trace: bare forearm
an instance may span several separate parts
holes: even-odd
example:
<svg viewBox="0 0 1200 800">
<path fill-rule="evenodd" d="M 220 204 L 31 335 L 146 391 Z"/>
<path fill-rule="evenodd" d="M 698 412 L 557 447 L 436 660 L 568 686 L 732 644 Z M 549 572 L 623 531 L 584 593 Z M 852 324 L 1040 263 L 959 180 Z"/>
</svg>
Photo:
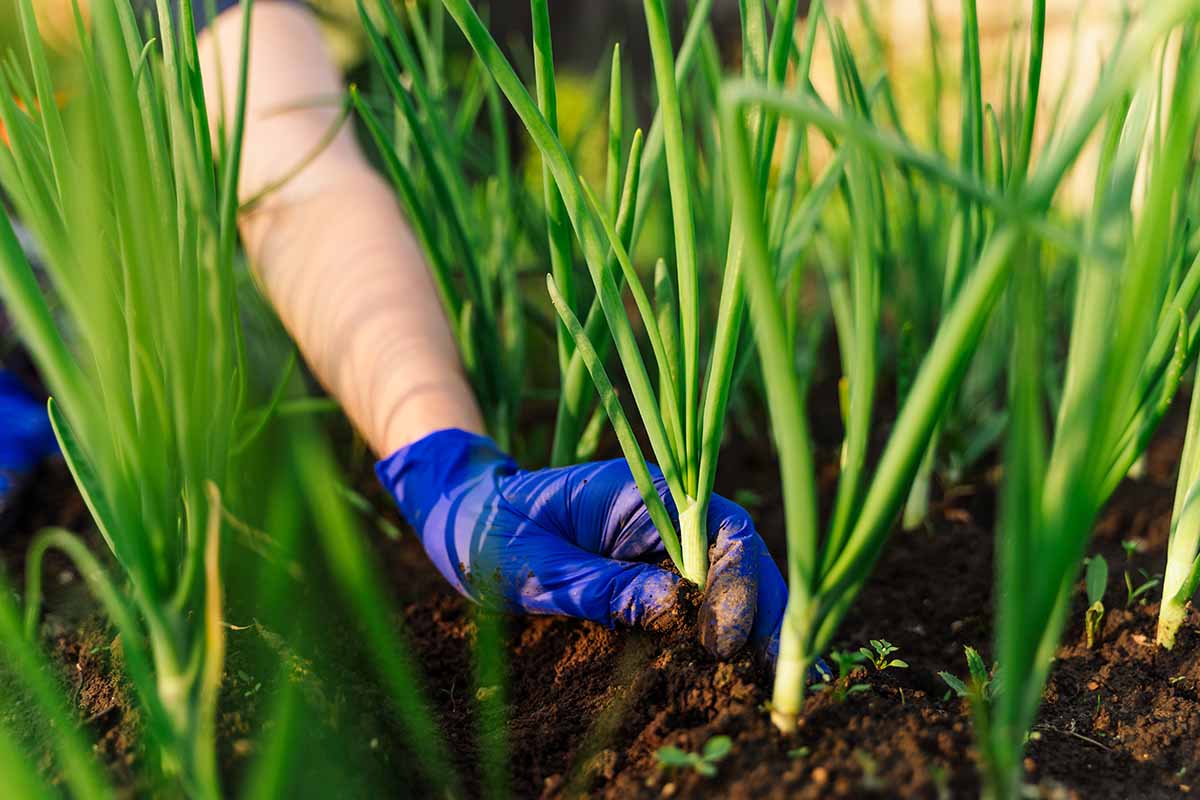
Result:
<svg viewBox="0 0 1200 800">
<path fill-rule="evenodd" d="M 376 452 L 384 456 L 434 430 L 455 427 L 482 433 L 482 423 L 428 270 L 390 189 L 369 169 L 349 131 L 344 131 L 323 153 L 242 218 L 242 232 L 249 257 L 264 290 L 316 374 Z M 271 2 L 259 4 L 254 13 L 242 197 L 253 197 L 301 164 L 336 122 L 342 80 L 325 53 L 315 21 L 301 8 Z M 210 103 L 216 104 L 218 61 L 229 106 L 233 102 L 242 14 L 236 10 L 225 13 L 204 36 L 202 51 Z"/>
<path fill-rule="evenodd" d="M 458 355 L 422 257 L 397 208 L 390 188 L 366 170 L 346 175 L 326 188 L 320 197 L 291 206 L 285 215 L 266 227 L 250 254 L 264 289 L 315 372 L 378 454 L 386 455 L 434 430 L 454 427 L 483 432 L 471 391 L 460 370 Z"/>
</svg>

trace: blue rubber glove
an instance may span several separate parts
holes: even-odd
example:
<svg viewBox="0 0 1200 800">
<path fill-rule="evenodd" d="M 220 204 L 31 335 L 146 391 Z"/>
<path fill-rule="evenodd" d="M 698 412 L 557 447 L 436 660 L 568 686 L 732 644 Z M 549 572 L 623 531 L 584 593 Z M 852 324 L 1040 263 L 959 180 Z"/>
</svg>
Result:
<svg viewBox="0 0 1200 800">
<path fill-rule="evenodd" d="M 10 501 L 20 479 L 26 475 L 44 458 L 57 451 L 57 444 L 49 422 L 45 406 L 34 399 L 15 376 L 0 369 L 0 511 Z"/>
<path fill-rule="evenodd" d="M 667 554 L 624 460 L 524 472 L 489 439 L 459 430 L 444 430 L 430 435 L 378 463 L 377 472 L 441 573 L 459 592 L 476 601 L 514 612 L 569 615 L 608 625 L 647 625 L 672 608 L 680 576 L 656 566 Z M 773 658 L 787 598 L 787 586 L 746 511 L 726 499 L 713 497 L 708 514 L 711 565 L 699 619 L 701 642 L 718 657 L 729 657 L 749 641 Z M 678 513 L 657 470 L 656 484 L 674 520 Z"/>
</svg>

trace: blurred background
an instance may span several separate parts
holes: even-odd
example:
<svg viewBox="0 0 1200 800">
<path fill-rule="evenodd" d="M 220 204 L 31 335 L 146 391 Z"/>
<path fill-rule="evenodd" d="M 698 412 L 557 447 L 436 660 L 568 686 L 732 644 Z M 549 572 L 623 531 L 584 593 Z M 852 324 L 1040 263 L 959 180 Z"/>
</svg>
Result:
<svg viewBox="0 0 1200 800">
<path fill-rule="evenodd" d="M 961 48 L 961 2 L 957 0 L 829 0 L 830 9 L 845 22 L 852 41 L 882 54 L 886 63 L 874 65 L 896 77 L 901 113 L 909 122 L 924 117 L 933 90 L 930 40 L 935 28 L 941 44 L 936 52 L 944 65 L 956 65 Z M 559 88 L 563 129 L 569 139 L 592 120 L 591 110 L 600 96 L 594 92 L 597 66 L 605 63 L 614 42 L 621 41 L 633 75 L 646 78 L 631 83 L 645 93 L 653 90 L 641 0 L 557 0 L 552 7 L 556 62 L 566 71 Z M 1141 0 L 1048 0 L 1043 103 L 1050 110 L 1072 111 L 1089 95 L 1101 65 L 1100 55 L 1112 42 L 1123 16 L 1134 12 Z M 1012 52 L 1013 32 L 1029 14 L 1027 0 L 990 0 L 979 4 L 985 97 L 999 105 Z M 357 77 L 364 59 L 364 43 L 353 0 L 311 0 L 310 5 L 323 16 L 331 46 L 351 76 Z M 482 0 L 476 3 L 517 65 L 531 65 L 529 5 L 517 0 Z M 35 3 L 47 41 L 64 52 L 73 40 L 74 17 L 71 0 L 40 0 Z M 714 25 L 726 62 L 736 62 L 740 54 L 737 0 L 715 0 Z M 940 88 L 947 142 L 954 142 L 959 88 L 952 75 Z M 0 48 L 20 50 L 21 44 L 16 33 L 14 0 L 0 0 Z M 1092 187 L 1087 158 L 1063 191 L 1069 206 L 1088 196 Z M 835 96 L 832 65 L 828 52 L 819 52 L 814 65 L 814 82 L 825 96 Z M 636 98 L 642 116 L 649 116 L 651 97 Z M 676 19 L 682 19 L 689 2 L 678 0 Z"/>
</svg>

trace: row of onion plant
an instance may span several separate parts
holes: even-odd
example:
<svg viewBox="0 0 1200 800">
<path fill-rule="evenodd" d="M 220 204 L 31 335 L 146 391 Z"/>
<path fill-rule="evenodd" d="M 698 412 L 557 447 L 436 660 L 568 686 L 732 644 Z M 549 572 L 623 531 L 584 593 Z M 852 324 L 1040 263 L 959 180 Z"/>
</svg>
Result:
<svg viewBox="0 0 1200 800">
<path fill-rule="evenodd" d="M 1068 354 L 1057 411 L 1048 429 L 1044 412 L 1043 377 L 1037 368 L 1045 345 L 1045 279 L 1035 251 L 1029 251 L 1014 274 L 1012 292 L 1016 320 L 1009 385 L 1013 422 L 1006 461 L 997 579 L 998 613 L 995 654 L 1004 672 L 1003 688 L 988 701 L 978 698 L 977 728 L 991 797 L 1020 797 L 1023 747 L 1036 715 L 1093 524 L 1102 506 L 1138 458 L 1175 395 L 1182 374 L 1195 359 L 1200 266 L 1190 234 L 1196 223 L 1195 141 L 1200 127 L 1200 84 L 1197 80 L 1200 3 L 1174 2 L 1149 7 L 1124 30 L 1081 123 L 1103 125 L 1093 207 L 1084 224 L 1085 246 L 1077 282 Z M 1178 557 L 1166 591 L 1160 641 L 1169 642 L 1174 632 L 1171 603 L 1186 591 L 1192 556 Z M 1187 519 L 1187 455 L 1170 554 L 1188 548 L 1179 524 Z"/>
<path fill-rule="evenodd" d="M 427 21 L 412 3 L 403 19 L 389 4 L 369 8 L 360 1 L 359 12 L 367 32 L 373 64 L 396 111 L 393 126 L 368 96 L 355 94 L 353 100 L 421 240 L 493 436 L 506 447 L 521 444 L 511 433 L 532 369 L 525 369 L 526 321 L 537 319 L 518 295 L 521 262 L 548 263 L 565 301 L 576 311 L 596 351 L 604 359 L 612 345 L 600 302 L 579 284 L 577 258 L 571 223 L 550 166 L 543 161 L 540 204 L 508 166 L 513 154 L 497 87 L 482 61 L 472 61 L 459 92 L 453 92 L 443 61 L 442 4 L 430 4 Z M 602 202 L 630 253 L 647 218 L 644 212 L 660 180 L 666 145 L 664 107 L 660 107 L 646 135 L 627 136 L 625 101 L 627 86 L 618 45 L 608 73 L 608 119 Z M 604 414 L 588 381 L 588 368 L 564 322 L 553 323 L 560 383 L 550 460 L 556 466 L 591 458 L 598 444 Z M 559 136 L 558 94 L 548 3 L 531 4 L 535 104 L 553 135 Z M 721 69 L 708 19 L 714 0 L 700 0 L 674 62 L 675 79 L 680 86 L 699 64 L 714 86 Z M 472 148 L 477 117 L 486 103 L 491 144 L 489 157 L 481 158 Z M 626 280 L 610 255 L 618 291 Z M 677 325 L 693 328 L 698 324 L 681 317 Z M 475 178 L 481 160 L 486 181 Z"/>
<path fill-rule="evenodd" d="M 229 120 L 228 137 L 212 143 L 203 109 L 191 100 L 198 62 L 194 33 L 177 33 L 167 20 L 159 58 L 144 57 L 139 25 L 128 3 L 100 3 L 94 10 L 94 36 L 80 27 L 83 94 L 62 114 L 31 2 L 19 8 L 29 62 L 0 78 L 0 111 L 11 145 L 0 156 L 0 181 L 45 254 L 48 277 L 71 335 L 61 329 L 7 221 L 0 223 L 4 239 L 0 294 L 53 394 L 49 411 L 65 457 L 105 541 L 129 582 L 124 592 L 81 541 L 65 531 L 46 531 L 33 542 L 28 569 L 26 636 L 34 637 L 39 619 L 42 556 L 50 548 L 61 549 L 76 563 L 121 634 L 127 667 L 146 715 L 147 731 L 162 749 L 165 766 L 193 796 L 219 796 L 213 727 L 225 645 L 219 572 L 221 503 L 250 424 L 243 345 L 236 316 L 234 267 L 241 117 Z"/>
<path fill-rule="evenodd" d="M 39 644 L 43 557 L 54 548 L 72 561 L 120 636 L 122 671 L 128 676 L 165 791 L 203 799 L 224 796 L 217 760 L 217 702 L 225 676 L 226 608 L 296 626 L 297 573 L 292 557 L 305 529 L 316 528 L 321 565 L 362 631 L 363 646 L 407 731 L 413 753 L 432 788 L 450 792 L 456 783 L 442 742 L 421 697 L 419 677 L 396 630 L 388 598 L 350 513 L 328 449 L 302 415 L 285 435 L 275 428 L 291 396 L 304 391 L 285 355 L 264 368 L 254 356 L 268 347 L 244 334 L 255 305 L 237 254 L 238 181 L 245 102 L 251 3 L 247 4 L 231 117 L 207 108 L 191 2 L 181 2 L 177 24 L 166 0 L 158 2 L 158 22 L 148 33 L 128 0 L 92 2 L 90 24 L 77 12 L 78 84 L 56 84 L 30 0 L 18 3 L 27 61 L 11 60 L 0 75 L 0 118 L 10 146 L 0 150 L 0 183 L 44 256 L 44 281 L 36 273 L 7 216 L 0 217 L 0 297 L 52 394 L 50 415 L 67 463 L 115 566 L 75 534 L 51 528 L 30 544 L 23 625 L 7 591 L 0 592 L 0 668 L 5 674 L 4 694 L 31 698 L 64 780 L 77 797 L 114 796 L 68 712 Z M 302 726 L 293 656 L 279 654 L 276 666 L 285 687 L 274 709 L 279 719 L 247 781 L 247 796 L 278 797 L 291 780 L 287 767 Z M 22 759 L 25 733 L 0 723 L 0 769 L 36 796 L 49 794 L 31 759 Z M 227 594 L 223 554 L 232 545 L 250 579 L 239 595 Z"/>
<path fill-rule="evenodd" d="M 949 396 L 953 394 L 1018 256 L 1023 260 L 1031 231 L 1099 259 L 1105 256 L 1046 221 L 1046 213 L 1063 178 L 1097 128 L 1137 85 L 1146 64 L 1173 28 L 1197 10 L 1194 2 L 1163 3 L 1141 16 L 1122 39 L 1090 101 L 1060 133 L 1026 176 L 1018 176 L 1002 195 L 937 156 L 918 151 L 901 138 L 880 130 L 859 114 L 831 112 L 811 93 L 774 91 L 754 84 L 732 84 L 725 89 L 724 128 L 735 207 L 746 235 L 747 282 L 756 316 L 755 330 L 764 367 L 775 437 L 780 454 L 788 532 L 790 599 L 782 634 L 773 710 L 777 722 L 786 729 L 794 726 L 803 696 L 805 672 L 830 643 L 845 612 L 860 589 L 894 523 Z M 939 326 L 881 456 L 873 479 L 856 496 L 843 530 L 835 526 L 825 538 L 819 534 L 814 467 L 803 392 L 792 365 L 786 322 L 777 291 L 760 195 L 755 186 L 744 114 L 750 108 L 769 108 L 841 138 L 846 145 L 878 156 L 896 159 L 987 204 L 998 218 Z M 1146 382 L 1106 392 L 1120 408 L 1117 443 L 1121 448 L 1104 462 L 1103 478 L 1115 486 L 1147 435 L 1148 416 L 1177 377 L 1171 344 L 1180 325 L 1175 315 L 1162 316 L 1160 304 L 1145 313 L 1167 330 L 1147 358 L 1130 357 L 1134 377 Z M 1003 656 L 1009 690 L 1003 695 L 1014 707 L 1004 729 L 1020 743 L 1042 685 L 1033 667 L 1043 672 L 1048 662 L 1017 651 Z M 1051 612 L 1062 591 L 1064 575 L 1073 574 L 1079 558 L 1066 558 L 1086 535 L 1089 519 L 1073 530 L 1073 539 L 1047 537 L 1041 548 L 1026 550 L 1041 575 L 1050 575 L 1049 562 L 1056 566 L 1048 602 Z M 1009 645 L 1057 639 L 1050 611 L 1040 617 L 1006 615 L 1001 641 Z M 1077 503 L 1076 480 L 1047 485 L 1038 495 L 1073 508 Z M 1163 242 L 1156 239 L 1129 246 L 1131 260 L 1149 259 Z M 1170 217 L 1168 204 L 1157 217 L 1146 211 L 1147 227 L 1162 236 Z M 1031 59 L 1026 77 L 1029 86 L 1036 86 L 1037 59 Z M 1087 399 L 1093 415 L 1101 407 L 1083 390 L 1074 396 Z M 1088 447 L 1088 437 L 1071 437 L 1074 447 Z M 1037 102 L 1029 102 L 1024 113 L 1033 118 Z M 1010 591 L 1004 596 L 1027 597 L 1026 591 Z M 1021 576 L 1029 574 L 1015 569 L 1006 574 Z"/>
</svg>

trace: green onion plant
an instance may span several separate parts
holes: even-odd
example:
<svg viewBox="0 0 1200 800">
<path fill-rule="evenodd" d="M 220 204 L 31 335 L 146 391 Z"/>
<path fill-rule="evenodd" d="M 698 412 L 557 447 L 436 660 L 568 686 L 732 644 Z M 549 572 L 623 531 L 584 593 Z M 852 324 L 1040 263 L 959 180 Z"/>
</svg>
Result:
<svg viewBox="0 0 1200 800">
<path fill-rule="evenodd" d="M 1005 177 L 1000 135 L 994 111 L 984 103 L 978 15 L 975 0 L 962 0 L 961 106 L 958 162 L 960 170 L 1002 191 Z M 977 261 L 987 235 L 988 222 L 984 205 L 968 195 L 960 193 L 947 235 L 945 265 L 941 274 L 941 298 L 935 303 L 942 309 L 950 308 L 966 274 Z M 941 425 L 935 431 L 905 505 L 903 527 L 911 530 L 923 524 L 927 516 L 931 481 L 938 454 Z M 1027 108 L 1035 108 L 1038 100 L 1045 21 L 1045 2 L 1032 3 L 1031 36 Z M 1021 115 L 1021 103 L 1013 102 L 1008 106 L 1010 119 L 1023 120 L 1020 141 L 1006 148 L 1011 162 L 1010 169 L 1018 179 L 1026 168 L 1032 146 L 1034 113 Z M 933 9 L 929 9 L 931 30 L 931 48 L 940 46 Z M 986 163 L 990 154 L 993 165 L 998 161 L 1000 165 L 988 170 Z M 935 79 L 935 87 L 940 85 L 940 79 Z M 935 60 L 934 70 L 941 68 Z M 932 123 L 940 127 L 940 119 Z"/>
<path fill-rule="evenodd" d="M 616 158 L 610 159 L 606 204 L 583 182 L 550 124 L 469 3 L 462 0 L 445 0 L 444 4 L 519 117 L 541 155 L 565 207 L 596 294 L 585 316 L 580 298 L 572 298 L 552 273 L 548 286 L 557 312 L 574 341 L 571 356 L 564 379 L 564 397 L 574 397 L 583 367 L 590 373 L 645 501 L 673 561 L 686 578 L 703 587 L 707 570 L 706 515 L 713 486 L 745 304 L 741 281 L 742 240 L 736 225 L 730 229 L 716 326 L 708 360 L 707 381 L 702 391 L 701 284 L 692 178 L 698 170 L 685 136 L 680 86 L 686 64 L 696 51 L 710 76 L 719 67 L 707 18 L 712 2 L 697 2 L 678 53 L 673 49 L 665 6 L 660 0 L 644 2 L 660 108 L 647 137 L 634 136 L 620 193 L 614 190 Z M 651 301 L 629 255 L 659 151 L 665 159 L 673 231 L 674 269 L 661 266 L 656 270 L 655 301 Z M 776 86 L 782 85 L 793 53 L 792 38 L 798 3 L 782 0 L 775 9 L 775 25 L 770 34 L 757 22 L 766 16 L 763 2 L 747 3 L 743 7 L 744 70 Z M 605 370 L 602 350 L 612 341 L 652 450 L 680 515 L 678 533 L 654 487 L 651 472 Z M 756 176 L 765 190 L 779 125 L 775 114 L 765 113 L 756 129 Z M 650 346 L 659 380 L 656 392 L 620 295 L 622 281 L 630 291 Z M 545 0 L 534 0 L 535 50 L 548 53 Z M 794 217 L 791 200 L 781 204 L 780 228 Z M 538 75 L 546 86 L 546 63 Z M 550 94 L 542 88 L 543 106 Z"/>
<path fill-rule="evenodd" d="M 0 79 L 0 113 L 12 145 L 0 154 L 0 181 L 43 250 L 57 308 L 44 296 L 7 219 L 0 223 L 0 295 L 54 395 L 49 411 L 62 451 L 104 538 L 129 584 L 124 592 L 77 537 L 59 530 L 42 533 L 31 546 L 26 593 L 26 636 L 33 638 L 38 630 L 43 553 L 61 549 L 78 565 L 122 636 L 127 668 L 146 714 L 147 731 L 163 752 L 164 767 L 195 797 L 219 796 L 213 727 L 225 647 L 220 572 L 221 505 L 236 501 L 238 456 L 253 428 L 236 297 L 236 197 L 245 91 L 244 58 L 235 117 L 219 124 L 219 137 L 210 140 L 208 114 L 196 94 L 201 82 L 190 3 L 185 2 L 178 27 L 162 2 L 159 39 L 147 44 L 128 2 L 96 3 L 91 34 L 77 13 L 81 93 L 62 114 L 30 1 L 19 5 L 28 63 L 9 60 Z M 65 320 L 69 335 L 55 325 L 55 312 Z"/>
<path fill-rule="evenodd" d="M 34 702 L 67 787 L 81 799 L 114 796 L 87 749 L 39 647 L 44 555 L 56 549 L 72 561 L 121 640 L 122 664 L 137 703 L 148 748 L 147 777 L 168 793 L 208 799 L 224 796 L 217 756 L 217 703 L 225 677 L 226 610 L 298 629 L 295 552 L 308 525 L 316 528 L 322 565 L 363 631 L 363 647 L 410 738 L 412 752 L 431 789 L 453 793 L 456 783 L 442 742 L 421 696 L 419 679 L 389 611 L 391 604 L 344 502 L 341 478 L 324 444 L 301 416 L 281 432 L 282 409 L 297 387 L 292 363 L 262 371 L 253 356 L 269 349 L 267 338 L 245 336 L 258 305 L 248 300 L 249 279 L 237 256 L 238 181 L 244 120 L 249 12 L 238 54 L 241 80 L 225 90 L 235 99 L 233 117 L 217 119 L 206 106 L 191 2 L 181 2 L 177 19 L 166 0 L 158 2 L 158 22 L 147 35 L 128 0 L 92 2 L 90 31 L 77 13 L 78 65 L 69 91 L 54 79 L 29 0 L 18 3 L 26 58 L 10 57 L 0 70 L 0 116 L 11 145 L 0 150 L 0 184 L 45 257 L 46 281 L 38 280 L 6 214 L 0 221 L 0 298 L 52 394 L 49 413 L 65 459 L 109 553 L 96 555 L 77 535 L 53 528 L 38 535 L 30 545 L 23 621 L 7 591 L 0 592 L 0 668 L 4 691 Z M 284 691 L 276 709 L 280 720 L 248 778 L 249 797 L 280 796 L 293 743 L 300 740 L 297 691 Z M 0 767 L 13 762 L 24 734 L 0 718 Z M 14 769 L 9 775 L 40 792 L 42 780 L 32 769 Z M 293 679 L 294 663 L 281 655 L 276 666 L 283 685 Z M 248 579 L 232 594 L 226 583 L 231 570 Z"/>
<path fill-rule="evenodd" d="M 997 577 L 999 605 L 995 654 L 1005 674 L 1004 686 L 977 725 L 990 797 L 1019 797 L 1023 746 L 1036 714 L 1094 521 L 1102 506 L 1139 456 L 1176 392 L 1181 375 L 1196 356 L 1198 265 L 1188 239 L 1194 227 L 1195 145 L 1200 119 L 1197 38 L 1200 3 L 1174 2 L 1149 7 L 1124 30 L 1081 122 L 1103 123 L 1094 205 L 1084 224 L 1085 246 L 1077 282 L 1069 349 L 1060 400 L 1048 442 L 1039 369 L 1045 318 L 1044 277 L 1036 259 L 1026 260 L 1014 274 L 1012 290 L 1015 324 L 1009 387 L 1013 423 L 1006 462 Z M 1143 65 L 1157 62 L 1160 68 L 1148 73 Z"/>
<path fill-rule="evenodd" d="M 763 365 L 775 438 L 780 454 L 788 535 L 789 605 L 783 626 L 773 705 L 775 722 L 787 731 L 794 728 L 800 711 L 807 669 L 829 644 L 850 603 L 861 588 L 897 516 L 949 396 L 953 394 L 986 323 L 1030 232 L 1078 245 L 1044 219 L 1056 189 L 1100 122 L 1113 112 L 1142 75 L 1141 65 L 1161 44 L 1166 33 L 1196 10 L 1196 3 L 1161 3 L 1146 12 L 1126 35 L 1089 102 L 1026 176 L 1001 194 L 937 156 L 917 150 L 900 137 L 883 131 L 852 109 L 835 114 L 809 92 L 783 92 L 751 83 L 731 83 L 724 88 L 723 128 L 734 206 L 745 236 L 746 278 L 755 314 L 755 332 Z M 821 129 L 856 149 L 905 163 L 925 175 L 988 204 L 998 219 L 940 324 L 869 483 L 856 492 L 842 527 L 820 537 L 813 460 L 802 388 L 793 369 L 784 311 L 777 291 L 761 195 L 756 189 L 745 112 L 750 108 L 768 109 Z M 1178 315 L 1167 315 L 1166 340 L 1160 360 L 1140 360 L 1160 369 L 1147 368 L 1151 405 L 1129 411 L 1121 420 L 1133 429 L 1120 456 L 1135 455 L 1148 420 L 1138 412 L 1158 409 L 1159 389 L 1170 389 Z M 1152 258 L 1150 251 L 1135 245 L 1128 250 L 1133 260 Z M 1170 214 L 1145 225 L 1161 236 Z M 1057 487 L 1064 501 L 1076 494 L 1070 483 Z M 1112 392 L 1126 406 L 1133 393 Z M 1110 459 L 1111 473 L 1125 475 Z M 1158 322 L 1159 304 L 1149 312 Z M 1038 681 L 1030 696 L 1039 697 Z M 1068 562 L 1074 568 L 1082 554 Z M 1034 624 L 1023 630 L 1042 630 Z"/>
</svg>

